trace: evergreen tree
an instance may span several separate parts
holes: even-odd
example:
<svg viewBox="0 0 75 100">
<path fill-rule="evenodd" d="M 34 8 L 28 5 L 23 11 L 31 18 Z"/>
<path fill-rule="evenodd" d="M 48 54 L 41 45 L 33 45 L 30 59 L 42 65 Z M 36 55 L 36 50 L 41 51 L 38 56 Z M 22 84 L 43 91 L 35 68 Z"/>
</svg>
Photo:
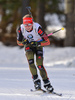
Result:
<svg viewBox="0 0 75 100">
<path fill-rule="evenodd" d="M 75 17 L 74 13 L 75 3 L 74 4 L 75 0 L 66 0 L 66 36 L 64 44 L 64 46 L 75 46 L 75 34 L 74 27 L 75 29 L 74 22 Z"/>
</svg>

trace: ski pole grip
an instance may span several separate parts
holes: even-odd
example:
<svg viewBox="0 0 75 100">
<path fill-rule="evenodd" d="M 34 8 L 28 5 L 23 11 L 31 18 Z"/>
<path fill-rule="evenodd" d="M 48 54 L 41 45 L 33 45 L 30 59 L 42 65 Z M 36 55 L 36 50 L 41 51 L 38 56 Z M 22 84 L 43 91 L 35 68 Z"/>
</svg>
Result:
<svg viewBox="0 0 75 100">
<path fill-rule="evenodd" d="M 53 34 L 54 33 L 51 33 L 46 36 L 49 36 Z"/>
</svg>

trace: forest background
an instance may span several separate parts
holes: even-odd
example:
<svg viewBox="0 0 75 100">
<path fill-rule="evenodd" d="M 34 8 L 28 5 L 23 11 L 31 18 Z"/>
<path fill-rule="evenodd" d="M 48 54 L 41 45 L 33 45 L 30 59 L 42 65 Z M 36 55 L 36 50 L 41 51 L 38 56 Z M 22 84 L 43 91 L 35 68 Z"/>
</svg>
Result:
<svg viewBox="0 0 75 100">
<path fill-rule="evenodd" d="M 38 22 L 43 27 L 44 31 L 48 34 L 51 32 L 58 30 L 60 28 L 64 27 L 65 31 L 64 29 L 63 32 L 58 32 L 59 34 L 55 33 L 57 34 L 51 36 L 50 39 L 52 45 L 64 47 L 65 46 L 70 46 L 74 47 L 75 45 L 75 0 L 0 0 L 0 41 L 3 42 L 4 45 L 11 46 L 15 46 L 17 45 L 16 40 L 16 33 L 17 35 L 16 31 L 17 27 L 22 23 L 22 17 L 29 12 L 27 11 L 26 7 L 29 6 L 31 7 L 31 11 L 34 19 L 34 21 Z"/>
</svg>

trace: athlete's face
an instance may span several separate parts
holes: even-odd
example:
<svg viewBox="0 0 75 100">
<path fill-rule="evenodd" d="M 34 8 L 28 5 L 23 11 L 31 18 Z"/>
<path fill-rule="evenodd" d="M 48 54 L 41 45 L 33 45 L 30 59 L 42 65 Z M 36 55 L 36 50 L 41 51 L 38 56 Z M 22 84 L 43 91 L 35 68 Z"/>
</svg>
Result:
<svg viewBox="0 0 75 100">
<path fill-rule="evenodd" d="M 34 24 L 29 23 L 25 23 L 27 24 L 24 24 L 26 30 L 29 31 L 32 29 L 33 25 Z"/>
</svg>

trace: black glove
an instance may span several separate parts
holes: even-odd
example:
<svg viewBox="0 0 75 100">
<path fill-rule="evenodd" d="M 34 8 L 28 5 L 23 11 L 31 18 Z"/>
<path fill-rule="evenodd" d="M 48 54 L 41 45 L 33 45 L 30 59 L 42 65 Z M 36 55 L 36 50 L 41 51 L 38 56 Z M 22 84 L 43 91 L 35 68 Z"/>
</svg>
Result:
<svg viewBox="0 0 75 100">
<path fill-rule="evenodd" d="M 22 44 L 26 45 L 24 44 L 29 44 L 29 41 L 24 38 L 23 37 Z"/>
<path fill-rule="evenodd" d="M 35 47 L 37 46 L 41 46 L 41 43 L 39 42 L 34 41 L 30 42 L 31 45 Z"/>
</svg>

